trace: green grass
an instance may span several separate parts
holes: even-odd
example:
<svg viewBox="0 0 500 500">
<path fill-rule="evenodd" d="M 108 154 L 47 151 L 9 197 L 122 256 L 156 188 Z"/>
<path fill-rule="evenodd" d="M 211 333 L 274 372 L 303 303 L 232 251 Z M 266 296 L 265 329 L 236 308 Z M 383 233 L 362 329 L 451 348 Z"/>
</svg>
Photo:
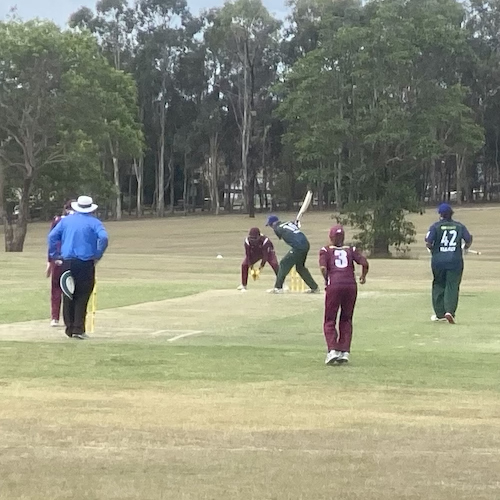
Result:
<svg viewBox="0 0 500 500">
<path fill-rule="evenodd" d="M 457 218 L 468 225 L 483 256 L 467 258 L 457 325 L 431 323 L 429 257 L 420 245 L 414 247 L 412 260 L 372 260 L 367 285 L 361 287 L 355 315 L 352 360 L 349 366 L 324 367 L 323 297 L 299 295 L 268 296 L 265 291 L 274 281 L 268 269 L 246 294 L 237 293 L 243 239 L 252 221 L 238 216 L 188 218 L 107 224 L 111 237 L 111 247 L 98 268 L 98 311 L 94 339 L 86 342 L 69 341 L 60 330 L 47 328 L 48 280 L 43 278 L 46 225 L 31 225 L 24 254 L 1 254 L 0 305 L 0 425 L 2 477 L 0 499 L 329 499 L 339 495 L 346 499 L 480 499 L 500 499 L 497 458 L 500 451 L 498 363 L 500 354 L 500 270 L 496 250 L 500 243 L 495 227 L 500 209 L 458 210 Z M 317 254 L 332 221 L 327 214 L 308 214 L 304 225 L 313 246 L 308 263 L 318 281 Z M 420 242 L 434 214 L 415 218 Z M 279 256 L 286 246 L 276 243 Z"/>
<path fill-rule="evenodd" d="M 121 383 L 150 385 L 192 382 L 199 387 L 206 385 L 212 387 L 219 382 L 241 384 L 268 382 L 281 382 L 304 386 L 340 384 L 344 389 L 354 390 L 367 387 L 445 389 L 500 392 L 498 384 L 498 354 L 475 353 L 472 358 L 469 352 L 423 351 L 412 347 L 396 350 L 386 348 L 376 352 L 356 351 L 355 361 L 345 367 L 333 367 L 325 371 L 316 350 L 304 348 L 285 349 L 276 347 L 230 346 L 181 347 L 161 344 L 143 345 L 135 343 L 121 345 L 118 350 L 115 345 L 103 344 L 94 345 L 90 343 L 56 345 L 28 343 L 19 344 L 7 343 L 0 347 L 0 379 L 9 384 L 14 380 L 44 386 L 55 383 L 79 381 L 79 387 L 107 386 L 119 390 Z M 408 359 L 416 360 L 410 365 Z"/>
</svg>

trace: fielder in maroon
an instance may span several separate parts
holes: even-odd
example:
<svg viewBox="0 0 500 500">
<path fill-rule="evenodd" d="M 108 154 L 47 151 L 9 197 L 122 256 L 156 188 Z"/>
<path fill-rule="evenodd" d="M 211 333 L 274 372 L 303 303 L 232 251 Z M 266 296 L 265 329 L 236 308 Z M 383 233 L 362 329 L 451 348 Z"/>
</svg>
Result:
<svg viewBox="0 0 500 500">
<path fill-rule="evenodd" d="M 248 280 L 249 269 L 253 269 L 253 267 L 257 262 L 261 261 L 260 265 L 258 269 L 257 276 L 265 265 L 267 262 L 271 266 L 277 275 L 279 264 L 275 252 L 273 244 L 269 238 L 264 235 L 261 235 L 259 228 L 251 228 L 247 237 L 244 242 L 245 254 L 245 258 L 241 266 L 241 285 L 237 288 L 242 291 L 246 291 Z"/>
<path fill-rule="evenodd" d="M 51 319 L 50 326 L 55 327 L 59 326 L 60 313 L 62 298 L 62 292 L 60 286 L 60 279 L 62 272 L 62 267 L 49 257 L 47 262 L 46 273 L 47 278 L 51 277 Z M 65 203 L 62 214 L 54 217 L 51 223 L 50 231 L 52 230 L 64 217 L 73 213 L 71 209 L 71 201 L 75 200 L 70 200 Z"/>
<path fill-rule="evenodd" d="M 357 296 L 357 287 L 354 269 L 354 262 L 362 266 L 362 273 L 359 279 L 361 285 L 365 283 L 369 267 L 367 259 L 357 251 L 354 247 L 344 246 L 345 231 L 340 224 L 330 229 L 330 245 L 320 250 L 319 263 L 322 274 L 325 279 L 326 289 L 324 324 L 324 333 L 328 351 L 325 364 L 344 363 L 348 362 L 352 336 L 352 319 Z M 336 327 L 338 312 L 340 308 L 338 331 Z"/>
</svg>

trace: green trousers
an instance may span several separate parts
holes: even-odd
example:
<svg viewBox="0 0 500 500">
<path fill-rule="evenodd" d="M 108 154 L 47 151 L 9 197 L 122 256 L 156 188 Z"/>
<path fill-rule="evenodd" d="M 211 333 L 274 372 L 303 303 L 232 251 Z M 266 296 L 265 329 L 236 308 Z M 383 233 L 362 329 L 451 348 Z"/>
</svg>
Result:
<svg viewBox="0 0 500 500">
<path fill-rule="evenodd" d="M 455 315 L 458 304 L 460 284 L 462 277 L 463 269 L 449 270 L 437 269 L 433 268 L 432 299 L 434 311 L 438 318 L 443 318 L 446 312 Z"/>
<path fill-rule="evenodd" d="M 319 287 L 304 264 L 308 254 L 308 249 L 303 251 L 291 248 L 280 262 L 275 284 L 275 288 L 282 288 L 285 280 L 294 265 L 298 273 L 311 290 L 315 290 Z"/>
</svg>

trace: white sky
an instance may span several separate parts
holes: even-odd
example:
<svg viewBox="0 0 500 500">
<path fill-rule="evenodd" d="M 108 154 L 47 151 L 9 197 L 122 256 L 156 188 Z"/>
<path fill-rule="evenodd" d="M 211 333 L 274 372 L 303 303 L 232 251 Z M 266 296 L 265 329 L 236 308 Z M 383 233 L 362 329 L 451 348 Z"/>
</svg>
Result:
<svg viewBox="0 0 500 500">
<path fill-rule="evenodd" d="M 14 7 L 17 9 L 17 15 L 25 20 L 36 17 L 44 18 L 52 20 L 61 26 L 65 25 L 70 15 L 82 6 L 86 6 L 94 9 L 96 0 L 0 0 L 0 19 L 5 19 L 8 15 L 11 8 Z M 188 0 L 188 5 L 193 14 L 197 14 L 203 9 L 222 5 L 224 0 Z M 284 18 L 287 10 L 285 4 L 285 0 L 264 0 L 264 3 L 271 13 L 280 18 Z"/>
</svg>

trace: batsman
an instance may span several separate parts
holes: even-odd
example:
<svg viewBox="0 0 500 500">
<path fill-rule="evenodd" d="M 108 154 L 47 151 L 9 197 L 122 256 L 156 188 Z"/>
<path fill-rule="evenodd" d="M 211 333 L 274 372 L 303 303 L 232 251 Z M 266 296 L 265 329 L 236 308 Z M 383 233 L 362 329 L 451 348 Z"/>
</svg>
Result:
<svg viewBox="0 0 500 500">
<path fill-rule="evenodd" d="M 308 293 L 317 293 L 320 291 L 318 285 L 313 278 L 305 264 L 310 247 L 309 241 L 296 222 L 281 222 L 276 215 L 270 215 L 267 220 L 266 226 L 272 227 L 277 237 L 287 243 L 291 248 L 279 263 L 279 267 L 274 288 L 269 290 L 269 293 L 283 293 L 283 285 L 285 280 L 291 269 L 295 266 L 298 273 L 309 288 Z"/>
<path fill-rule="evenodd" d="M 425 242 L 432 255 L 431 266 L 433 275 L 432 290 L 432 301 L 435 314 L 431 316 L 431 321 L 447 321 L 452 324 L 456 322 L 455 315 L 458 304 L 460 285 L 464 267 L 462 245 L 463 240 L 465 252 L 472 245 L 472 236 L 464 225 L 452 218 L 454 212 L 449 204 L 443 203 L 438 208 L 440 220 L 431 226 L 425 238 Z"/>
<path fill-rule="evenodd" d="M 258 279 L 261 271 L 267 262 L 271 266 L 277 275 L 278 269 L 278 263 L 273 244 L 269 238 L 261 234 L 259 228 L 254 227 L 250 229 L 247 237 L 244 242 L 245 254 L 245 258 L 241 265 L 241 284 L 236 288 L 244 293 L 247 289 L 248 277 L 249 269 L 253 280 Z M 260 261 L 258 269 L 254 266 Z"/>
</svg>

